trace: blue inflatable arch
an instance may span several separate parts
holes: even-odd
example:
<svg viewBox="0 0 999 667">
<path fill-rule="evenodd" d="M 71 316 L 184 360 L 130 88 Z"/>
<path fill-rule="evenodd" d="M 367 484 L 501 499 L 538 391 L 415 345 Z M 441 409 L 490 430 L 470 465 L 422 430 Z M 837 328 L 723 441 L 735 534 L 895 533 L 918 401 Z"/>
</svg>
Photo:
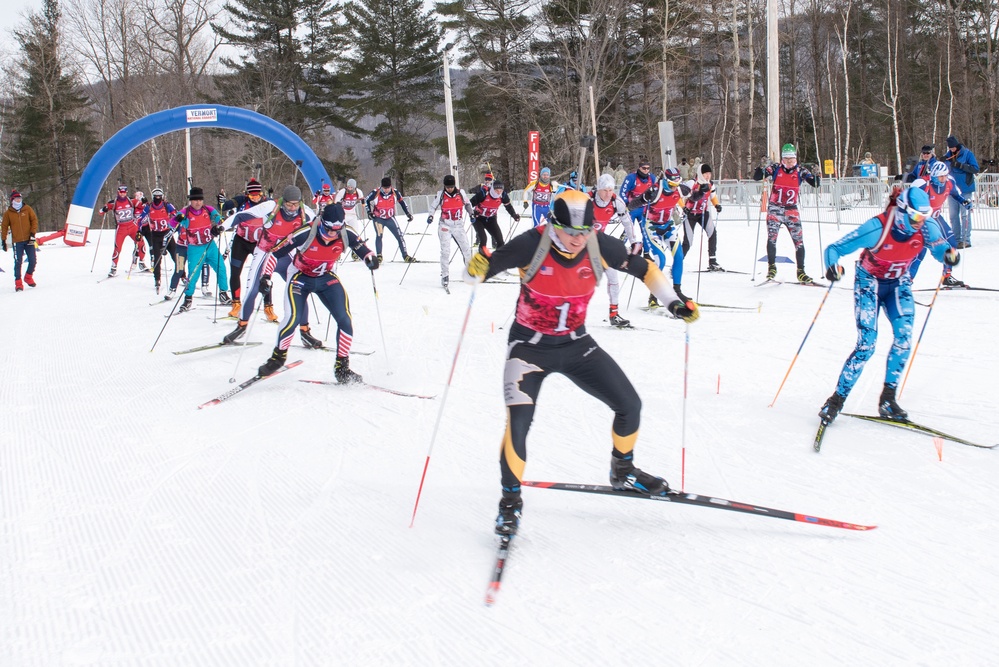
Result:
<svg viewBox="0 0 999 667">
<path fill-rule="evenodd" d="M 90 160 L 75 191 L 66 222 L 64 241 L 70 245 L 84 245 L 102 185 L 122 158 L 146 141 L 167 133 L 189 128 L 210 127 L 229 129 L 250 134 L 272 144 L 294 162 L 301 162 L 300 169 L 309 184 L 309 192 L 319 190 L 324 183 L 330 183 L 329 176 L 317 156 L 299 136 L 283 125 L 261 114 L 241 108 L 215 105 L 191 105 L 158 112 L 133 122 L 113 135 Z"/>
</svg>

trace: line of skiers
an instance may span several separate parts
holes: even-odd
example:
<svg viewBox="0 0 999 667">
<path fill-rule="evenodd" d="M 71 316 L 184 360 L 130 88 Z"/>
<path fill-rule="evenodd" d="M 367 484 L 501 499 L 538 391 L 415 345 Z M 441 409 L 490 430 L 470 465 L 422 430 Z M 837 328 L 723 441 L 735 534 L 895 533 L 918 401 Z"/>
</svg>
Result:
<svg viewBox="0 0 999 667">
<path fill-rule="evenodd" d="M 650 303 L 663 303 L 675 317 L 691 322 L 699 319 L 698 305 L 681 292 L 682 262 L 698 224 L 709 238 L 709 270 L 718 272 L 715 215 L 721 208 L 708 164 L 696 177 L 683 182 L 677 169 L 663 169 L 657 178 L 646 161 L 617 188 L 611 174 L 600 175 L 593 191 L 552 185 L 548 168 L 530 186 L 533 227 L 505 242 L 494 217 L 501 205 L 518 221 L 504 187 L 489 175 L 471 197 L 446 175 L 426 221 L 430 226 L 439 210 L 438 235 L 441 247 L 442 285 L 447 286 L 452 239 L 463 255 L 463 279 L 474 284 L 516 268 L 522 281 L 509 338 L 504 386 L 508 414 L 500 458 L 502 488 L 495 532 L 507 536 L 517 532 L 523 504 L 519 490 L 526 463 L 526 440 L 543 380 L 551 373 L 561 373 L 614 410 L 610 480 L 614 488 L 658 495 L 670 492 L 666 480 L 634 467 L 634 448 L 638 435 L 640 399 L 620 368 L 586 332 L 586 309 L 602 276 L 607 273 L 612 326 L 627 325 L 617 311 L 620 271 L 640 279 L 651 292 Z M 345 251 L 353 252 L 373 271 L 381 265 L 381 234 L 387 227 L 397 239 L 405 261 L 411 261 L 394 215 L 398 206 L 411 222 L 413 216 L 388 178 L 379 187 L 363 200 L 352 181 L 335 196 L 326 189 L 312 201 L 323 205 L 317 220 L 302 204 L 302 192 L 295 186 L 287 186 L 278 200 L 264 200 L 251 179 L 245 199 L 224 203 L 236 211 L 224 223 L 215 208 L 203 206 L 203 191 L 192 187 L 187 208 L 150 218 L 151 246 L 165 248 L 172 220 L 186 237 L 187 256 L 194 275 L 205 261 L 219 274 L 220 301 L 228 289 L 222 252 L 211 241 L 226 229 L 236 230 L 230 257 L 235 277 L 252 252 L 245 295 L 234 289 L 239 322 L 223 341 L 234 344 L 246 332 L 258 293 L 270 294 L 274 273 L 284 279 L 284 315 L 273 352 L 257 372 L 264 377 L 283 367 L 297 328 L 306 348 L 325 345 L 308 331 L 308 297 L 314 294 L 337 322 L 335 376 L 341 384 L 363 381 L 350 367 L 349 356 L 354 332 L 347 294 L 334 268 Z M 878 409 L 888 419 L 906 419 L 894 392 L 909 355 L 914 311 L 910 281 L 927 249 L 949 269 L 961 260 L 940 212 L 944 202 L 954 196 L 942 168 L 930 165 L 908 190 L 894 192 L 885 211 L 824 248 L 825 277 L 832 282 L 844 277 L 841 258 L 860 249 L 854 293 L 858 339 L 841 372 L 836 388 L 818 414 L 823 423 L 834 421 L 876 345 L 878 312 L 885 310 L 895 334 Z M 819 188 L 821 178 L 798 165 L 793 145 L 784 145 L 780 162 L 759 167 L 755 176 L 770 183 L 767 217 L 768 279 L 775 278 L 774 250 L 780 226 L 787 227 L 795 244 L 798 282 L 812 282 L 805 272 L 798 203 L 802 181 Z M 355 229 L 357 208 L 362 202 L 376 226 L 376 251 L 369 249 Z M 469 246 L 463 223 L 466 214 L 476 228 L 476 252 Z M 162 193 L 154 192 L 154 203 L 143 208 L 144 219 L 161 206 Z M 623 227 L 620 241 L 606 233 L 615 222 Z M 491 255 L 486 247 L 486 231 L 493 237 L 495 248 Z M 184 305 L 189 307 L 193 285 L 188 283 Z M 670 263 L 670 280 L 663 274 Z"/>
</svg>

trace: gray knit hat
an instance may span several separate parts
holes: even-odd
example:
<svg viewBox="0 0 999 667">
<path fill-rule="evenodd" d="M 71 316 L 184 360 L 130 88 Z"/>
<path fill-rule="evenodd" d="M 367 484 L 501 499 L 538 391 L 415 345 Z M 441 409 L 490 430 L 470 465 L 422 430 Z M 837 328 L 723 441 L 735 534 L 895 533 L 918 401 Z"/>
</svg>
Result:
<svg viewBox="0 0 999 667">
<path fill-rule="evenodd" d="M 296 185 L 290 185 L 285 187 L 282 193 L 282 201 L 293 201 L 302 202 L 302 191 Z"/>
</svg>

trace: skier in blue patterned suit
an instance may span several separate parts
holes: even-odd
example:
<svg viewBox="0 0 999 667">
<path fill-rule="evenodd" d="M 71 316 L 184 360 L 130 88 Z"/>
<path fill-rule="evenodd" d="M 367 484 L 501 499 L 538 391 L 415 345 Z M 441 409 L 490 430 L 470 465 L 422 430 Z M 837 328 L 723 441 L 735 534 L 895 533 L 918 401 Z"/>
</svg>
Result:
<svg viewBox="0 0 999 667">
<path fill-rule="evenodd" d="M 936 224 L 925 224 L 932 213 L 929 197 L 922 189 L 911 188 L 898 195 L 894 193 L 885 212 L 872 218 L 839 240 L 829 245 L 825 250 L 826 278 L 833 282 L 842 278 L 844 269 L 839 263 L 840 258 L 857 250 L 863 250 L 857 265 L 854 289 L 855 314 L 858 332 L 856 347 L 844 364 L 834 393 L 821 408 L 819 416 L 824 423 L 831 423 L 840 412 L 845 401 L 875 349 L 879 309 L 884 309 L 893 328 L 894 340 L 888 355 L 885 382 L 879 401 L 879 414 L 886 418 L 900 421 L 907 419 L 907 413 L 897 404 L 895 393 L 899 378 L 909 357 L 914 315 L 914 305 L 908 268 L 925 245 L 938 261 L 950 266 L 956 265 L 960 258 L 958 252 L 949 245 Z"/>
<path fill-rule="evenodd" d="M 339 277 L 334 272 L 337 261 L 347 246 L 362 259 L 372 272 L 378 268 L 379 262 L 375 254 L 357 237 L 356 232 L 345 224 L 343 207 L 337 203 L 325 206 L 320 218 L 313 220 L 310 226 L 296 231 L 289 239 L 291 264 L 287 272 L 284 315 L 276 346 L 270 358 L 258 370 L 259 377 L 274 374 L 284 364 L 300 317 L 310 294 L 315 294 L 337 322 L 337 344 L 334 376 L 340 384 L 362 383 L 362 377 L 349 369 L 349 353 L 352 342 L 353 331 L 348 298 Z"/>
</svg>

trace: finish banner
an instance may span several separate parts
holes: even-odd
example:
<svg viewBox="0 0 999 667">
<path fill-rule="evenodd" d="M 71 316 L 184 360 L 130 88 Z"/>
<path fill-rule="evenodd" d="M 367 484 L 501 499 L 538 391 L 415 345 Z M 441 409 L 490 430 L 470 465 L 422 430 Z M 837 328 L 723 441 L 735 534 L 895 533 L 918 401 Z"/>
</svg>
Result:
<svg viewBox="0 0 999 667">
<path fill-rule="evenodd" d="M 528 170 L 527 179 L 528 183 L 537 180 L 539 176 L 540 166 L 540 131 L 529 131 L 528 138 Z"/>
</svg>

